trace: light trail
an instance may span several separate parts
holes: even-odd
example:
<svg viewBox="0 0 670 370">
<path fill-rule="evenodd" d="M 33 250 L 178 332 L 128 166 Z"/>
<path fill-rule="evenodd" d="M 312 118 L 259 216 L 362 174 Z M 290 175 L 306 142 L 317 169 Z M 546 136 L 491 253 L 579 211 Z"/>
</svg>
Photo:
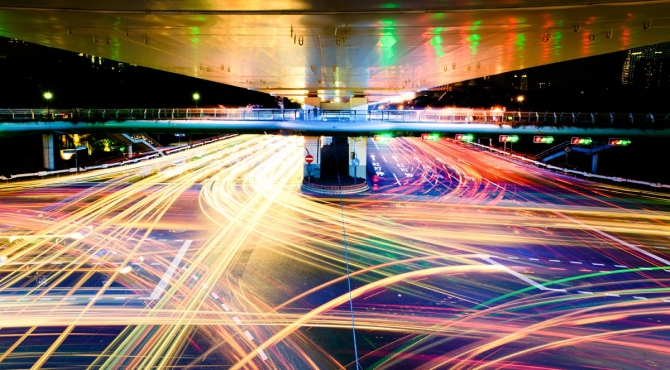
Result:
<svg viewBox="0 0 670 370">
<path fill-rule="evenodd" d="M 7 349 L 0 359 L 1 367 L 19 367 L 25 344 L 38 340 L 45 350 L 28 356 L 36 367 L 69 357 L 64 344 L 94 337 L 104 339 L 104 348 L 83 352 L 75 361 L 88 368 L 195 368 L 202 366 L 244 368 L 353 368 L 346 337 L 351 324 L 343 290 L 344 267 L 341 246 L 341 220 L 336 199 L 316 198 L 301 193 L 303 148 L 297 137 L 241 136 L 199 147 L 199 157 L 184 152 L 130 166 L 47 180 L 0 184 L 0 245 L 4 263 L 0 264 L 0 314 L 4 328 L 21 332 L 0 332 L 0 341 Z M 367 149 L 385 167 L 390 181 L 371 194 L 344 200 L 344 218 L 349 243 L 358 340 L 365 348 L 360 360 L 364 368 L 395 368 L 544 366 L 543 357 L 562 347 L 579 355 L 559 359 L 556 367 L 580 367 L 597 357 L 604 366 L 613 366 L 644 350 L 661 368 L 670 362 L 663 350 L 669 330 L 662 324 L 670 303 L 670 275 L 657 263 L 668 258 L 667 239 L 670 235 L 669 197 L 659 193 L 637 195 L 620 188 L 588 183 L 516 164 L 445 141 L 425 142 L 414 139 L 395 139 Z M 39 336 L 44 327 L 59 329 L 48 336 Z M 331 345 L 332 338 L 345 345 Z"/>
</svg>

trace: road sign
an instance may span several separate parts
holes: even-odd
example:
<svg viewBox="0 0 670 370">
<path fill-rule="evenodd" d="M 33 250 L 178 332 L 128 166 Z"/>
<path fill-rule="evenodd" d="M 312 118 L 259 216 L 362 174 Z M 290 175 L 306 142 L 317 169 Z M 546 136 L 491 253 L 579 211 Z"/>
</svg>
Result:
<svg viewBox="0 0 670 370">
<path fill-rule="evenodd" d="M 567 147 L 563 150 L 567 153 L 571 152 L 571 148 L 569 147 Z"/>
<path fill-rule="evenodd" d="M 352 165 L 354 166 L 358 166 L 360 163 L 360 162 L 359 158 L 354 158 L 352 161 Z"/>
<path fill-rule="evenodd" d="M 305 160 L 307 164 L 311 164 L 313 162 L 314 158 L 311 154 L 307 154 L 305 157 Z"/>
</svg>

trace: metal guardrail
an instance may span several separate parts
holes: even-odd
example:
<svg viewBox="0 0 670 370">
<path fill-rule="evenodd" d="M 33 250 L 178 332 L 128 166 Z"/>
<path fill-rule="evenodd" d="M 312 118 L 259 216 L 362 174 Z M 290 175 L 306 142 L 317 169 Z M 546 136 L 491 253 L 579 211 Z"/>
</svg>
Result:
<svg viewBox="0 0 670 370">
<path fill-rule="evenodd" d="M 629 183 L 639 185 L 643 185 L 656 188 L 670 189 L 670 185 L 666 184 L 641 181 L 637 180 L 611 176 L 605 176 L 583 171 L 572 170 L 551 165 L 507 152 L 481 144 L 462 141 L 459 142 L 492 152 L 498 153 L 520 161 L 534 164 L 534 165 L 548 169 L 576 175 L 583 176 L 588 179 L 598 179 L 611 181 L 617 183 Z"/>
<path fill-rule="evenodd" d="M 618 125 L 648 127 L 661 126 L 670 127 L 670 113 L 660 114 L 604 113 L 511 111 L 492 109 L 453 108 L 418 110 L 345 110 L 295 109 L 252 109 L 242 108 L 238 109 L 218 108 L 135 108 L 113 109 L 0 109 L 0 121 L 10 122 L 31 121 L 89 121 L 112 120 L 210 120 L 233 121 L 379 121 L 406 122 L 483 123 L 496 124 L 550 126 L 589 126 L 598 127 Z"/>
</svg>

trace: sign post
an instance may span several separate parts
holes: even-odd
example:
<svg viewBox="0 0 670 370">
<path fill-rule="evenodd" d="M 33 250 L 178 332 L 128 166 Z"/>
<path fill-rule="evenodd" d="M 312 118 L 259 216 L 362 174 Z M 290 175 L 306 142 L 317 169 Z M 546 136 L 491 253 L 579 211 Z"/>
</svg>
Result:
<svg viewBox="0 0 670 370">
<path fill-rule="evenodd" d="M 352 164 L 354 167 L 354 184 L 358 183 L 357 182 L 357 167 L 360 163 L 360 160 L 357 158 L 353 158 L 352 160 Z"/>
<path fill-rule="evenodd" d="M 313 162 L 314 158 L 311 154 L 307 154 L 305 157 L 305 161 L 307 164 L 308 179 L 308 183 L 311 183 L 311 179 L 312 167 L 311 163 Z"/>
</svg>

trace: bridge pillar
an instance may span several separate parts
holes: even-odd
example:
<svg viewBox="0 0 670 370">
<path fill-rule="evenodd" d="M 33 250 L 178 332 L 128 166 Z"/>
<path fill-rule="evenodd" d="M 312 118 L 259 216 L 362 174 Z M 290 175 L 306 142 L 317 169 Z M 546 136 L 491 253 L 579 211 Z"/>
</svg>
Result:
<svg viewBox="0 0 670 370">
<path fill-rule="evenodd" d="M 356 111 L 356 115 L 357 119 L 362 119 L 364 120 L 368 112 L 368 101 L 366 97 L 362 95 L 354 95 L 350 100 L 350 110 Z"/>
<path fill-rule="evenodd" d="M 310 165 L 303 161 L 304 173 L 304 177 L 315 179 L 320 178 L 321 170 L 321 148 L 324 144 L 321 136 L 306 136 L 304 144 L 305 148 L 305 155 L 310 154 L 313 156 L 313 161 Z"/>
<path fill-rule="evenodd" d="M 591 172 L 593 173 L 597 173 L 597 170 L 599 158 L 599 154 L 597 153 L 592 155 L 592 163 Z"/>
<path fill-rule="evenodd" d="M 132 143 L 130 143 L 127 145 L 127 149 L 128 159 L 132 159 L 133 155 L 133 152 Z"/>
<path fill-rule="evenodd" d="M 54 138 L 53 134 L 42 134 L 43 150 L 43 167 L 47 170 L 55 170 L 55 155 L 54 142 Z"/>
<path fill-rule="evenodd" d="M 361 137 L 348 137 L 350 154 L 349 157 L 350 158 L 349 165 L 349 175 L 352 177 L 365 179 L 367 175 L 366 169 L 367 159 L 367 137 Z M 352 162 L 354 158 L 359 158 L 359 165 L 355 167 Z"/>
</svg>

